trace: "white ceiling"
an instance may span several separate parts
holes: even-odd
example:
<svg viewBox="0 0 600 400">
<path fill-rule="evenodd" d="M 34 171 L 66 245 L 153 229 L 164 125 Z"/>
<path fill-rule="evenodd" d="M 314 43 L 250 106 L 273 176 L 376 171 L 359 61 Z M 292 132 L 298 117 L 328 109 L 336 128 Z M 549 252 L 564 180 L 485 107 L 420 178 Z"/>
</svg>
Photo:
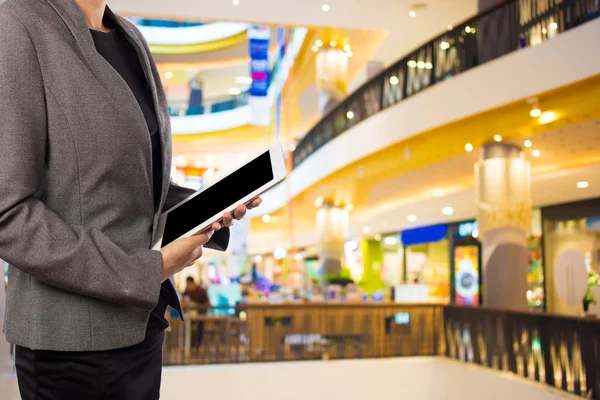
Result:
<svg viewBox="0 0 600 400">
<path fill-rule="evenodd" d="M 477 0 L 305 0 L 301 1 L 261 0 L 239 0 L 239 6 L 234 6 L 231 0 L 169 0 L 109 0 L 109 4 L 118 12 L 137 15 L 169 17 L 190 20 L 248 21 L 272 24 L 331 27 L 383 30 L 389 31 L 389 36 L 375 56 L 374 60 L 389 64 L 444 30 L 450 24 L 455 24 L 477 13 Z M 415 7 L 415 3 L 425 4 L 425 8 L 417 10 L 416 18 L 409 18 L 409 11 Z M 323 12 L 322 7 L 325 2 L 330 6 L 329 12 Z"/>
<path fill-rule="evenodd" d="M 474 183 L 474 165 L 479 157 L 479 151 L 472 151 L 431 165 L 397 177 L 373 188 L 369 194 L 370 199 L 383 199 L 401 196 L 401 200 L 393 202 L 379 202 L 367 209 L 357 208 L 351 213 L 351 233 L 353 237 L 361 237 L 363 226 L 369 226 L 371 236 L 377 233 L 396 232 L 412 228 L 440 223 L 447 223 L 475 218 L 476 213 Z M 539 207 L 591 198 L 600 197 L 600 124 L 600 120 L 591 120 L 549 131 L 513 142 L 520 146 L 525 139 L 533 141 L 533 147 L 524 151 L 531 164 L 532 172 L 532 204 Z M 250 250 L 259 253 L 268 252 L 280 247 L 289 247 L 289 238 L 287 232 L 256 232 L 250 235 Z M 316 233 L 314 225 L 301 226 L 297 222 L 294 242 L 299 246 L 315 243 Z M 448 206 L 453 207 L 455 213 L 451 216 L 443 216 L 442 209 Z M 589 182 L 589 188 L 579 189 L 575 186 L 581 181 Z M 411 214 L 417 215 L 417 222 L 408 222 L 407 217 Z M 541 156 L 537 158 L 532 156 L 532 149 L 539 149 Z"/>
</svg>

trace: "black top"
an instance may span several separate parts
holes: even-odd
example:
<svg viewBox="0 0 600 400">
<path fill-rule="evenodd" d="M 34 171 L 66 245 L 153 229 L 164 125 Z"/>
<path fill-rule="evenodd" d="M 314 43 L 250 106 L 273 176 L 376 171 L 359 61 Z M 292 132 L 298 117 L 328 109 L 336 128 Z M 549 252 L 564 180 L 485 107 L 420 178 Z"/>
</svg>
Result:
<svg viewBox="0 0 600 400">
<path fill-rule="evenodd" d="M 134 95 L 146 120 L 152 144 L 152 168 L 155 209 L 159 206 L 162 183 L 162 153 L 158 124 L 151 92 L 137 53 L 134 47 L 118 28 L 113 27 L 112 31 L 107 33 L 91 30 L 96 49 L 113 67 L 127 84 Z M 158 303 L 150 315 L 147 331 L 165 329 L 169 326 L 164 314 L 174 295 L 166 284 L 162 284 Z M 110 21 L 105 18 L 104 24 L 109 26 Z"/>
</svg>

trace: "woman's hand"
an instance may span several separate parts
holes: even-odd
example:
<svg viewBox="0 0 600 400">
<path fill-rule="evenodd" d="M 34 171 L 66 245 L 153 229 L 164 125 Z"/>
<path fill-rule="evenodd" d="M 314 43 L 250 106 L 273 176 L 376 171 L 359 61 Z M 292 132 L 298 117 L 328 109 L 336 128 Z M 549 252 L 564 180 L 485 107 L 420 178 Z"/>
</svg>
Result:
<svg viewBox="0 0 600 400">
<path fill-rule="evenodd" d="M 187 267 L 193 265 L 195 261 L 201 257 L 203 252 L 203 247 L 210 239 L 214 231 L 210 230 L 199 234 L 179 239 L 172 242 L 160 250 L 163 261 L 163 267 L 162 282 L 180 272 Z"/>
<path fill-rule="evenodd" d="M 262 198 L 255 198 L 248 206 L 241 205 L 234 211 L 233 215 L 228 212 L 223 215 L 222 223 L 216 222 L 211 226 L 211 230 L 195 235 L 174 241 L 160 250 L 163 260 L 163 273 L 162 277 L 163 281 L 180 272 L 186 268 L 193 265 L 195 261 L 201 257 L 203 253 L 203 247 L 210 239 L 213 233 L 223 227 L 230 227 L 234 219 L 239 220 L 244 217 L 248 209 L 252 209 L 258 207 L 262 202 Z"/>
<path fill-rule="evenodd" d="M 222 222 L 215 222 L 211 227 L 215 232 L 223 227 L 229 227 L 233 224 L 233 220 L 239 220 L 243 218 L 248 210 L 253 209 L 257 207 L 262 203 L 262 198 L 258 197 L 249 204 L 247 206 L 241 205 L 234 211 L 233 215 L 228 212 L 224 213 L 222 220 Z"/>
</svg>

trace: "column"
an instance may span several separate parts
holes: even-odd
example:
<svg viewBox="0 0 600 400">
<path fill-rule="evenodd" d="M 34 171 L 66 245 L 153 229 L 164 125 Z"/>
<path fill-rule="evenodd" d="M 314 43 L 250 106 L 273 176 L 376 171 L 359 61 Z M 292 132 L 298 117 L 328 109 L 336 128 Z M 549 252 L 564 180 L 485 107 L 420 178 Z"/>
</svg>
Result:
<svg viewBox="0 0 600 400">
<path fill-rule="evenodd" d="M 349 212 L 346 210 L 331 204 L 324 204 L 318 209 L 316 218 L 317 238 L 317 250 L 322 270 L 322 274 L 323 278 L 330 276 L 339 276 L 343 265 L 344 248 L 349 232 Z M 323 281 L 325 285 L 325 279 Z"/>
<path fill-rule="evenodd" d="M 521 148 L 512 144 L 498 143 L 491 143 L 483 146 L 482 157 L 475 167 L 477 216 L 479 227 L 479 238 L 482 244 L 483 294 L 483 305 L 487 306 L 523 310 L 527 309 L 528 236 L 531 227 L 530 166 Z"/>
<path fill-rule="evenodd" d="M 385 285 L 382 279 L 381 272 L 384 260 L 384 254 L 382 242 L 381 240 L 371 239 L 363 239 L 361 242 L 361 249 L 363 257 L 364 270 L 361 285 L 362 289 L 367 293 L 370 294 L 385 288 Z"/>
<path fill-rule="evenodd" d="M 338 46 L 335 40 L 330 43 L 319 48 L 316 59 L 316 71 L 319 99 L 319 109 L 321 114 L 325 114 L 346 97 L 348 84 L 347 79 L 349 58 L 348 53 Z"/>
</svg>

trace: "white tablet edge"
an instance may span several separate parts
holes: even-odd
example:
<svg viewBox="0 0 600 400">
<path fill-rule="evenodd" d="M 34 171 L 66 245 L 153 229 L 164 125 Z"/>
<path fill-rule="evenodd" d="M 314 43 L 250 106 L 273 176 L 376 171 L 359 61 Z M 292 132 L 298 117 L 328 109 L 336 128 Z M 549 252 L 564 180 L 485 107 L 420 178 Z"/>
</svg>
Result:
<svg viewBox="0 0 600 400">
<path fill-rule="evenodd" d="M 241 205 L 246 204 L 280 182 L 284 180 L 287 174 L 287 169 L 282 146 L 279 141 L 275 141 L 268 150 L 270 156 L 273 175 L 273 179 L 239 201 L 229 206 L 178 238 L 191 236 L 207 228 L 215 222 L 219 220 L 225 212 L 231 212 Z M 217 181 L 195 193 L 173 207 L 163 213 L 159 219 L 158 226 L 156 232 L 156 238 L 153 243 L 152 250 L 160 250 L 162 247 L 162 242 L 166 220 L 169 212 L 170 212 L 193 198 L 239 169 L 240 169 L 265 153 L 261 152 L 257 156 L 247 162 L 238 168 L 231 171 L 226 175 Z"/>
</svg>

